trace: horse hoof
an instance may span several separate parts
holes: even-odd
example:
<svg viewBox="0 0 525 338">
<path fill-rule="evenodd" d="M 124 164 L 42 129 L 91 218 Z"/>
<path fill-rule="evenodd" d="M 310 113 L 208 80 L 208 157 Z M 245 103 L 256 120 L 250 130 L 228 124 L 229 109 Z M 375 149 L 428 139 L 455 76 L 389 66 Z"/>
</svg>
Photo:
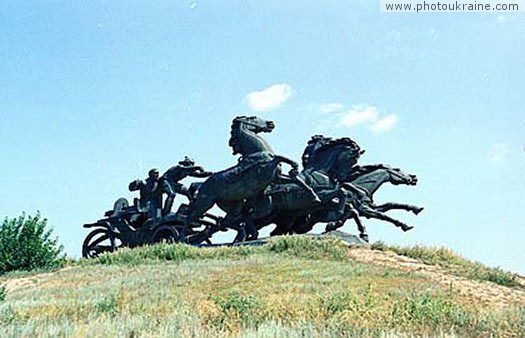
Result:
<svg viewBox="0 0 525 338">
<path fill-rule="evenodd" d="M 424 210 L 424 207 L 419 207 L 421 208 L 417 208 L 413 210 L 414 214 L 417 215 L 422 211 Z"/>
<path fill-rule="evenodd" d="M 369 238 L 367 234 L 360 234 L 359 237 L 364 241 L 368 243 L 369 242 Z"/>
<path fill-rule="evenodd" d="M 327 224 L 325 228 L 325 232 L 328 232 L 336 230 L 338 228 L 335 223 L 331 222 Z"/>
<path fill-rule="evenodd" d="M 414 228 L 413 226 L 404 225 L 403 227 L 402 225 L 402 229 L 405 233 L 406 232 Z"/>
</svg>

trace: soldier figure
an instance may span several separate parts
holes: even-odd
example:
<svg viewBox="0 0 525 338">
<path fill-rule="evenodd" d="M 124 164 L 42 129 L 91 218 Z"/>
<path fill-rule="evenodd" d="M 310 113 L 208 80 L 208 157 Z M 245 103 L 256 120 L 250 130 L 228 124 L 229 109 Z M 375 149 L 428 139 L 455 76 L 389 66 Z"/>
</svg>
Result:
<svg viewBox="0 0 525 338">
<path fill-rule="evenodd" d="M 171 207 L 170 204 L 168 208 L 168 202 L 174 198 L 175 194 L 170 184 L 164 179 L 159 177 L 159 171 L 156 169 L 151 169 L 148 173 L 148 177 L 145 181 L 141 180 L 135 180 L 129 184 L 129 190 L 134 191 L 139 190 L 140 194 L 140 199 L 139 206 L 142 208 L 146 208 L 148 213 L 148 219 L 155 220 L 161 216 L 166 215 Z M 162 204 L 163 194 L 167 194 L 166 205 L 162 209 Z"/>
<path fill-rule="evenodd" d="M 201 166 L 196 166 L 194 160 L 185 155 L 183 160 L 178 162 L 178 165 L 172 167 L 167 170 L 162 177 L 166 181 L 170 183 L 173 188 L 175 192 L 183 195 L 187 197 L 190 201 L 193 200 L 194 195 L 195 191 L 190 188 L 185 187 L 182 183 L 178 182 L 187 177 L 192 177 L 203 178 L 212 175 L 212 172 L 205 171 Z M 174 195 L 173 198 L 166 200 L 166 206 L 170 208 L 173 203 Z"/>
</svg>

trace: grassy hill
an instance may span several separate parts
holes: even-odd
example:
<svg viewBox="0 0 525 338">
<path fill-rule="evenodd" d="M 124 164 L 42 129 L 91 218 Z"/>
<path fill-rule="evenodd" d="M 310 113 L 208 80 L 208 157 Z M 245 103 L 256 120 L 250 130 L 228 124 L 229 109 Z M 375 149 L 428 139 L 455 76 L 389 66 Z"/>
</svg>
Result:
<svg viewBox="0 0 525 338">
<path fill-rule="evenodd" d="M 294 236 L 275 239 L 261 247 L 238 247 L 198 248 L 181 245 L 158 245 L 131 250 L 127 249 L 95 259 L 71 262 L 61 270 L 39 273 L 11 273 L 0 278 L 0 337 L 26 336 L 73 337 L 218 337 L 397 336 L 525 336 L 525 282 L 520 276 L 466 260 L 445 249 L 415 247 L 409 248 L 389 247 L 381 243 L 368 247 L 349 248 L 335 239 L 315 240 L 308 237 Z"/>
</svg>

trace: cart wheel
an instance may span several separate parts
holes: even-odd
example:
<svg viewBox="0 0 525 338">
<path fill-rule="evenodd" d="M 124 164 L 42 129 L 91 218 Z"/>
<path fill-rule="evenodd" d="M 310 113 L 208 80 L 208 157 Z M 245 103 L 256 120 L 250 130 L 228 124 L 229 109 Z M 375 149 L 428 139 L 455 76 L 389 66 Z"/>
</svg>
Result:
<svg viewBox="0 0 525 338">
<path fill-rule="evenodd" d="M 178 241 L 179 237 L 179 233 L 175 227 L 173 226 L 163 225 L 165 226 L 160 226 L 156 228 L 152 236 L 152 242 L 155 243 L 166 243 L 170 244 L 175 243 Z"/>
<path fill-rule="evenodd" d="M 113 252 L 117 249 L 116 243 L 116 239 L 113 233 L 112 233 L 107 229 L 100 228 L 94 230 L 88 234 L 83 243 L 82 252 L 82 256 L 85 258 L 94 258 L 105 252 Z"/>
</svg>

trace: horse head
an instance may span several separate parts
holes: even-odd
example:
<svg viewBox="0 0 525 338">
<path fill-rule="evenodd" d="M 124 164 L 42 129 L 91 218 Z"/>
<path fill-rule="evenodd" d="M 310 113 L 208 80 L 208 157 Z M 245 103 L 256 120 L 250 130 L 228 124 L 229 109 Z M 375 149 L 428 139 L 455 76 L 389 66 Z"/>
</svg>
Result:
<svg viewBox="0 0 525 338">
<path fill-rule="evenodd" d="M 237 116 L 232 122 L 232 130 L 237 129 L 241 127 L 245 130 L 250 131 L 254 133 L 267 132 L 271 132 L 275 127 L 275 123 L 270 120 L 265 120 L 256 116 Z"/>
<path fill-rule="evenodd" d="M 418 179 L 416 175 L 403 172 L 401 169 L 397 168 L 393 168 L 386 166 L 385 167 L 385 168 L 390 176 L 390 182 L 394 185 L 398 185 L 402 184 L 407 185 L 416 185 L 418 181 Z"/>
<path fill-rule="evenodd" d="M 270 132 L 275 128 L 275 124 L 272 120 L 267 120 L 254 116 L 238 116 L 232 121 L 231 128 L 231 136 L 228 144 L 232 149 L 234 154 L 244 154 L 258 150 L 266 150 L 270 147 L 259 136 L 255 135 L 262 132 Z M 243 149 L 245 148 L 251 148 L 249 149 Z"/>
</svg>

